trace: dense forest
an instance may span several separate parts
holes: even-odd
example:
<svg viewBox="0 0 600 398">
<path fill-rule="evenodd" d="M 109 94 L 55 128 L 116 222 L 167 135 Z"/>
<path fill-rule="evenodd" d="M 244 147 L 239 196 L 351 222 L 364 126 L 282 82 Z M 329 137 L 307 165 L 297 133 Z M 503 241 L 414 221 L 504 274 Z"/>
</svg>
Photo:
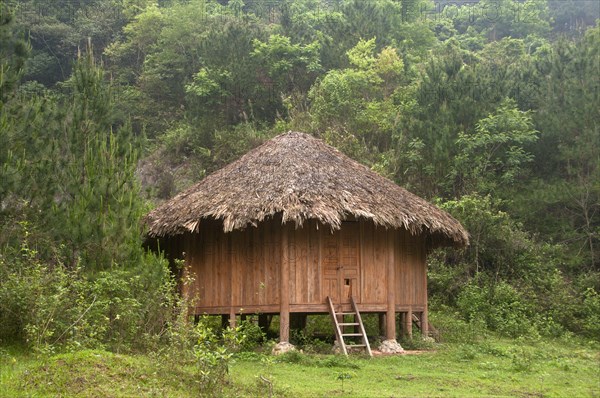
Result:
<svg viewBox="0 0 600 398">
<path fill-rule="evenodd" d="M 141 217 L 155 205 L 270 138 L 292 129 L 312 134 L 454 215 L 470 232 L 471 245 L 465 250 L 437 250 L 429 256 L 430 310 L 449 313 L 504 336 L 579 336 L 597 340 L 600 334 L 600 2 L 583 0 L 492 0 L 466 1 L 390 0 L 0 0 L 0 343 L 21 342 L 36 350 L 101 346 L 113 350 L 144 349 L 166 339 L 177 340 L 178 298 L 166 261 L 143 250 Z"/>
</svg>

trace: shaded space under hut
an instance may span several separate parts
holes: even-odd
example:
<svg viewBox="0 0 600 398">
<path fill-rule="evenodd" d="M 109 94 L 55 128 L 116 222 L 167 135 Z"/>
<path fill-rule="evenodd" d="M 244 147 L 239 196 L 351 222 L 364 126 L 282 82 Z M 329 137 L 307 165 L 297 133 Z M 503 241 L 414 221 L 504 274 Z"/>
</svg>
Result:
<svg viewBox="0 0 600 398">
<path fill-rule="evenodd" d="M 184 259 L 183 274 L 193 276 L 194 283 L 180 287 L 184 295 L 196 298 L 193 314 L 220 314 L 234 323 L 238 314 L 260 314 L 259 320 L 271 315 L 280 316 L 279 342 L 289 342 L 290 321 L 301 326 L 308 314 L 331 313 L 338 340 L 344 349 L 344 335 L 361 333 L 359 321 L 346 322 L 343 314 L 352 314 L 360 321 L 360 313 L 379 313 L 381 332 L 388 341 L 397 339 L 396 317 L 398 313 L 403 333 L 411 335 L 414 318 L 424 335 L 428 335 L 426 256 L 429 250 L 441 246 L 463 247 L 468 244 L 468 234 L 456 219 L 440 209 L 376 173 L 316 138 L 299 132 L 289 132 L 272 139 L 162 204 L 144 218 L 150 247 L 160 247 L 171 260 Z M 344 333 L 344 326 L 352 327 L 352 333 Z"/>
</svg>

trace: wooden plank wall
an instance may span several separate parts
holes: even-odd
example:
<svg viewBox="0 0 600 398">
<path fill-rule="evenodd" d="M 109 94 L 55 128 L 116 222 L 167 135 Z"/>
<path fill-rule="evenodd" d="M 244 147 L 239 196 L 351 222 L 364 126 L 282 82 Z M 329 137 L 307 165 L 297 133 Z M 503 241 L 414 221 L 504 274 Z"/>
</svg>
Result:
<svg viewBox="0 0 600 398">
<path fill-rule="evenodd" d="M 387 231 L 383 228 L 377 228 L 371 223 L 361 222 L 361 240 L 362 244 L 361 257 L 361 280 L 362 298 L 361 303 L 376 304 L 385 304 L 387 301 L 387 269 L 389 257 L 387 253 L 387 244 L 388 246 Z"/>
<path fill-rule="evenodd" d="M 277 221 L 269 221 L 261 224 L 259 228 L 249 227 L 244 230 L 223 234 L 221 223 L 203 221 L 200 234 L 188 236 L 186 247 L 186 262 L 196 277 L 193 290 L 198 294 L 198 307 L 257 306 L 278 305 L 280 301 L 281 224 Z M 388 261 L 395 261 L 395 306 L 423 306 L 427 303 L 425 253 L 423 238 L 413 236 L 404 230 L 389 230 L 375 227 L 371 222 L 359 221 L 358 232 L 360 264 L 359 278 L 360 294 L 355 294 L 360 304 L 373 306 L 386 304 L 388 294 L 386 273 Z M 290 228 L 288 240 L 290 305 L 321 305 L 325 302 L 326 290 L 323 284 L 323 244 L 326 234 L 330 234 L 330 229 L 311 221 L 298 229 Z M 395 242 L 394 255 L 390 256 L 388 250 L 390 240 Z"/>
<path fill-rule="evenodd" d="M 297 229 L 291 228 L 289 236 L 290 280 L 290 304 L 320 304 L 324 302 L 321 296 L 322 284 L 322 250 L 321 243 L 323 230 L 323 226 L 317 227 L 317 221 L 311 221 L 305 224 L 303 228 Z"/>
<path fill-rule="evenodd" d="M 396 257 L 401 260 L 397 261 L 396 270 L 396 301 L 397 305 L 406 306 L 424 306 L 427 302 L 426 279 L 426 268 L 424 242 L 421 237 L 411 235 L 407 230 L 395 231 L 398 236 L 397 241 L 401 243 L 395 247 Z"/>
<path fill-rule="evenodd" d="M 236 231 L 226 234 L 222 230 L 220 223 L 205 221 L 200 233 L 190 240 L 187 248 L 186 261 L 191 272 L 195 275 L 194 289 L 198 298 L 197 306 L 208 307 L 265 305 L 279 303 L 280 236 L 274 222 L 266 222 L 259 228 L 250 227 L 243 231 Z"/>
</svg>

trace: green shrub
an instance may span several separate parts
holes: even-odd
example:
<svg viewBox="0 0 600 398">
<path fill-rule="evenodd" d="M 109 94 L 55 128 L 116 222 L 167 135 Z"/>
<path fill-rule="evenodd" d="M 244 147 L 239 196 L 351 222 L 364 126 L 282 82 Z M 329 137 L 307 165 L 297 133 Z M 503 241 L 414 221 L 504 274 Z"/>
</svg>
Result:
<svg viewBox="0 0 600 398">
<path fill-rule="evenodd" d="M 238 327 L 238 331 L 243 337 L 242 341 L 239 348 L 240 351 L 251 351 L 256 349 L 261 343 L 265 341 L 266 335 L 257 323 L 249 319 L 240 322 Z"/>
<path fill-rule="evenodd" d="M 174 319 L 167 324 L 159 350 L 156 355 L 162 366 L 170 369 L 180 367 L 193 367 L 197 374 L 198 392 L 201 397 L 208 397 L 221 396 L 228 377 L 229 367 L 235 354 L 244 346 L 246 337 L 241 326 L 233 328 L 228 327 L 220 333 L 220 329 L 214 325 L 213 319 L 207 316 L 202 317 L 195 326 L 188 315 L 189 301 L 181 298 L 173 309 Z"/>
<path fill-rule="evenodd" d="M 201 322 L 194 328 L 197 339 L 196 344 L 192 347 L 199 378 L 199 390 L 200 396 L 213 397 L 222 395 L 227 376 L 229 372 L 229 366 L 234 350 L 243 343 L 243 338 L 239 329 L 233 328 L 227 328 L 223 334 L 223 341 L 221 342 L 214 330 Z"/>
<path fill-rule="evenodd" d="M 430 320 L 439 332 L 440 336 L 440 341 L 450 343 L 473 343 L 478 342 L 487 336 L 488 331 L 485 322 L 480 318 L 473 319 L 469 321 L 465 321 L 462 314 L 448 307 L 441 307 L 440 311 L 430 311 Z"/>
<path fill-rule="evenodd" d="M 315 337 L 311 336 L 306 330 L 292 330 L 290 342 L 296 346 L 299 349 L 307 353 L 314 353 L 327 354 L 331 353 L 332 348 L 332 344 Z"/>
<path fill-rule="evenodd" d="M 494 284 L 484 281 L 480 287 L 474 280 L 459 294 L 457 305 L 463 315 L 470 321 L 480 319 L 484 321 L 487 327 L 509 337 L 515 337 L 530 334 L 536 334 L 537 331 L 532 323 L 532 311 L 515 288 L 503 281 Z"/>
<path fill-rule="evenodd" d="M 0 339 L 4 341 L 23 342 L 35 349 L 53 351 L 56 345 L 64 344 L 72 335 L 73 325 L 88 312 L 81 299 L 86 293 L 85 284 L 80 267 L 68 268 L 58 261 L 52 264 L 42 262 L 38 257 L 37 251 L 29 247 L 28 240 L 24 240 L 19 251 L 7 250 L 0 255 L 0 276 L 3 282 L 0 286 Z"/>
<path fill-rule="evenodd" d="M 600 339 L 600 295 L 593 288 L 589 288 L 584 292 L 583 305 L 581 310 L 582 312 L 582 327 L 585 334 L 590 337 Z"/>
<path fill-rule="evenodd" d="M 26 343 L 30 348 L 40 351 L 73 350 L 85 348 L 110 349 L 116 351 L 150 348 L 148 344 L 155 344 L 164 332 L 165 324 L 174 317 L 172 309 L 176 300 L 175 283 L 165 261 L 152 255 L 142 256 L 143 262 L 138 267 L 127 269 L 115 266 L 112 270 L 94 274 L 86 271 L 82 265 L 66 266 L 59 255 L 54 255 L 51 261 L 42 259 L 38 252 L 29 246 L 28 235 L 26 231 L 20 250 L 5 249 L 0 256 L 0 341 Z"/>
</svg>

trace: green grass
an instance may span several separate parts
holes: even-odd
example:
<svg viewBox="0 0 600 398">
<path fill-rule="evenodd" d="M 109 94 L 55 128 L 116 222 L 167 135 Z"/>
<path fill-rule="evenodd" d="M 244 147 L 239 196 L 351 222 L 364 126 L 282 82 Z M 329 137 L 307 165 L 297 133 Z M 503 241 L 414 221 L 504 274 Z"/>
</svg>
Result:
<svg viewBox="0 0 600 398">
<path fill-rule="evenodd" d="M 561 342 L 489 339 L 481 343 L 440 345 L 433 351 L 417 355 L 389 356 L 370 359 L 366 358 L 294 353 L 279 357 L 253 353 L 241 353 L 231 366 L 229 380 L 224 390 L 226 396 L 237 397 L 268 396 L 268 382 L 272 383 L 274 396 L 295 397 L 521 397 L 600 397 L 600 358 L 598 346 Z M 0 397 L 197 397 L 200 392 L 194 367 L 163 363 L 150 355 L 126 355 L 90 350 L 51 356 L 36 356 L 15 348 L 0 348 Z"/>
<path fill-rule="evenodd" d="M 597 350 L 575 346 L 562 346 L 557 343 L 528 343 L 520 341 L 495 341 L 476 345 L 451 345 L 426 354 L 382 357 L 371 359 L 352 359 L 341 367 L 334 364 L 330 367 L 324 366 L 313 358 L 284 358 L 273 363 L 240 361 L 234 366 L 232 374 L 236 383 L 251 383 L 258 373 L 272 381 L 277 392 L 292 397 L 328 397 L 333 396 L 356 397 L 430 397 L 434 396 L 455 397 L 503 397 L 561 397 L 589 397 L 600 396 L 600 377 L 599 358 Z M 351 378 L 345 379 L 343 388 L 338 376 L 345 373 L 349 374 Z"/>
<path fill-rule="evenodd" d="M 190 394 L 181 395 L 182 391 L 193 390 L 193 377 L 180 377 L 175 371 L 165 372 L 147 356 L 129 356 L 100 351 L 85 350 L 73 353 L 62 354 L 49 357 L 38 357 L 31 355 L 5 357 L 1 363 L 2 367 L 0 382 L 0 395 L 14 397 L 98 397 L 161 396 L 194 396 Z"/>
</svg>

